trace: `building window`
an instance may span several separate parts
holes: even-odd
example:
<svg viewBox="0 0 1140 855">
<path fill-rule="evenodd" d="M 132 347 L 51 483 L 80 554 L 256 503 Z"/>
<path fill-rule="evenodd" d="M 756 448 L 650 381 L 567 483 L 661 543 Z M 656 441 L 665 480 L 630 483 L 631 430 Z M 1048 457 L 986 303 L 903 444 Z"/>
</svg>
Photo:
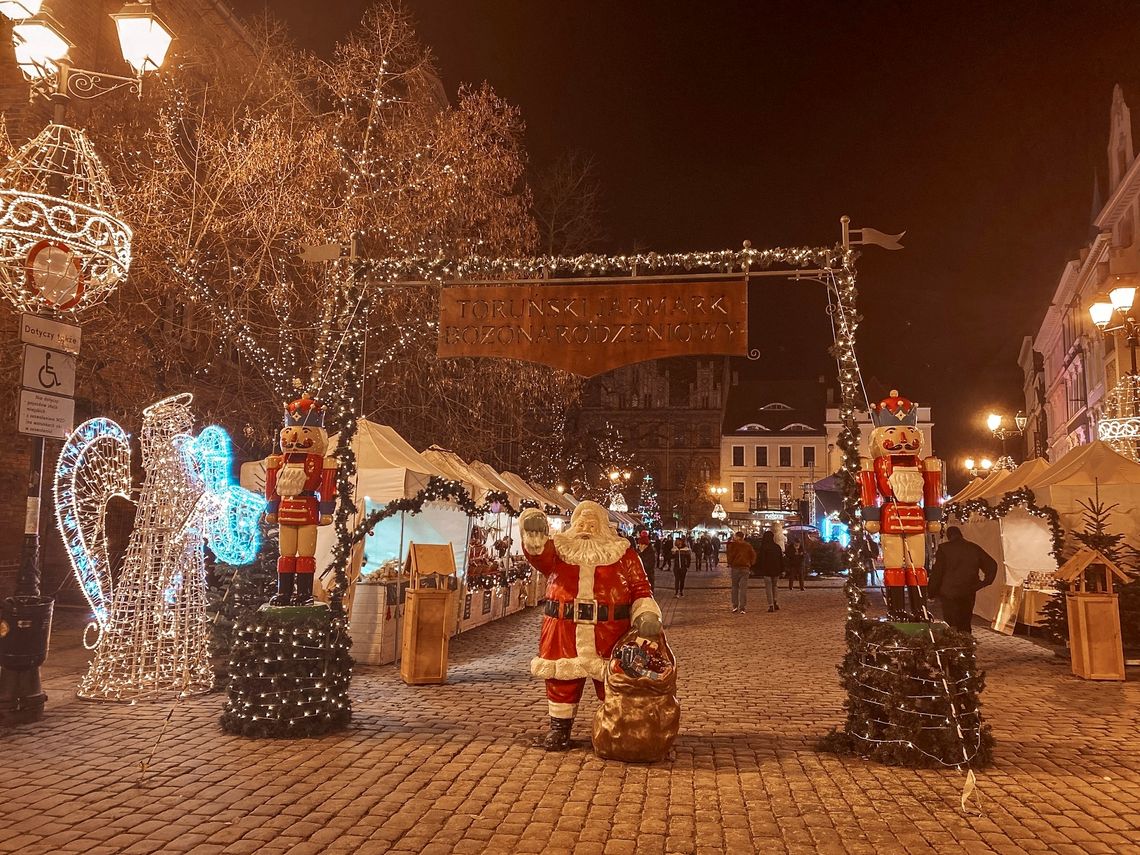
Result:
<svg viewBox="0 0 1140 855">
<path fill-rule="evenodd" d="M 789 446 L 779 446 L 779 466 L 784 467 L 788 467 L 792 466 L 792 448 Z"/>
<path fill-rule="evenodd" d="M 735 467 L 744 467 L 744 446 L 740 445 L 734 445 L 732 448 L 732 465 Z"/>
<path fill-rule="evenodd" d="M 782 509 L 789 509 L 792 505 L 792 483 L 782 481 L 779 483 L 780 497 L 780 505 Z"/>
<path fill-rule="evenodd" d="M 816 448 L 813 446 L 803 446 L 803 466 L 810 469 L 814 467 L 816 463 Z"/>
<path fill-rule="evenodd" d="M 755 446 L 755 466 L 760 467 L 768 467 L 768 447 L 763 445 Z"/>
<path fill-rule="evenodd" d="M 765 481 L 755 481 L 756 498 L 757 508 L 766 508 L 768 500 L 768 483 Z"/>
<path fill-rule="evenodd" d="M 745 500 L 745 484 L 741 481 L 734 481 L 732 485 L 732 500 L 734 504 L 743 504 Z"/>
</svg>

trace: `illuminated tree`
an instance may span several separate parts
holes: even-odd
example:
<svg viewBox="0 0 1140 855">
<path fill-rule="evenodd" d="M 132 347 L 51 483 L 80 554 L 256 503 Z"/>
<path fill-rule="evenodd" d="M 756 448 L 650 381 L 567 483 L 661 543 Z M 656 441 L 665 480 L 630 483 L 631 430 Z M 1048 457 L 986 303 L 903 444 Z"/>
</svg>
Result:
<svg viewBox="0 0 1140 855">
<path fill-rule="evenodd" d="M 640 500 L 637 510 L 641 516 L 648 531 L 658 533 L 663 529 L 657 493 L 652 477 L 649 473 L 645 473 L 641 482 L 640 495 Z"/>
</svg>

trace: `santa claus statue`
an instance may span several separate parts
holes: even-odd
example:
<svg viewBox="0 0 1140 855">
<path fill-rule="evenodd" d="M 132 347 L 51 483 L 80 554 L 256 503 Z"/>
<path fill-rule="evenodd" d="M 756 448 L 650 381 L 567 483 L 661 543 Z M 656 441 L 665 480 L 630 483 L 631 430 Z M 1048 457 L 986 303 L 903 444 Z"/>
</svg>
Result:
<svg viewBox="0 0 1140 855">
<path fill-rule="evenodd" d="M 860 480 L 862 515 L 866 532 L 880 534 L 888 608 L 892 617 L 898 619 L 911 616 L 927 620 L 925 589 L 928 579 L 925 565 L 927 532 L 939 531 L 941 516 L 941 461 L 934 457 L 922 457 L 924 438 L 917 426 L 918 407 L 893 389 L 889 396 L 870 408 L 874 427 L 870 439 L 871 458 L 861 458 Z M 910 614 L 906 609 L 906 590 L 910 595 Z"/>
<path fill-rule="evenodd" d="M 270 601 L 272 605 L 313 604 L 313 580 L 316 567 L 315 552 L 318 526 L 331 524 L 336 500 L 336 460 L 327 454 L 328 436 L 324 428 L 324 409 L 318 402 L 305 395 L 286 406 L 284 426 L 280 433 L 281 454 L 267 457 L 265 490 L 268 503 L 266 521 L 279 526 L 278 592 Z"/>
<path fill-rule="evenodd" d="M 633 627 L 643 638 L 656 639 L 661 633 L 661 611 L 652 596 L 651 586 L 635 549 L 610 526 L 607 511 L 594 501 L 578 503 L 567 530 L 551 535 L 545 514 L 535 507 L 522 512 L 520 522 L 524 552 L 531 564 L 548 579 L 538 655 L 531 663 L 532 675 L 545 679 L 551 729 L 538 743 L 549 751 L 568 749 L 573 721 L 587 678 L 592 679 L 599 699 L 604 698 L 604 678 L 607 661 L 617 641 Z"/>
</svg>

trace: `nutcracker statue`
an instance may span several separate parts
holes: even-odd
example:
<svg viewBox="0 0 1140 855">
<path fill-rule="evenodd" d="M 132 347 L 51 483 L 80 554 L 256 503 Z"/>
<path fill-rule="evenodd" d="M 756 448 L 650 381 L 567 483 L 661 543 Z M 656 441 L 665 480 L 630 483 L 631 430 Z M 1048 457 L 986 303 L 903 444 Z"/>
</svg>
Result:
<svg viewBox="0 0 1140 855">
<path fill-rule="evenodd" d="M 315 552 L 318 526 L 331 524 L 336 498 L 336 459 L 326 455 L 329 440 L 324 427 L 324 411 L 321 404 L 306 394 L 286 406 L 284 425 L 280 433 L 280 453 L 266 458 L 266 497 L 268 501 L 267 522 L 279 525 L 278 593 L 270 600 L 272 605 L 312 605 L 313 580 L 316 567 Z"/>
<path fill-rule="evenodd" d="M 941 516 L 941 461 L 934 457 L 922 458 L 924 437 L 917 426 L 918 407 L 893 389 L 888 397 L 870 407 L 874 428 L 870 437 L 871 458 L 861 458 L 860 477 L 862 515 L 867 533 L 880 533 L 888 607 L 892 619 L 907 618 L 905 590 L 910 591 L 910 615 L 927 620 L 925 592 L 927 573 L 925 566 L 926 533 L 939 531 Z"/>
</svg>

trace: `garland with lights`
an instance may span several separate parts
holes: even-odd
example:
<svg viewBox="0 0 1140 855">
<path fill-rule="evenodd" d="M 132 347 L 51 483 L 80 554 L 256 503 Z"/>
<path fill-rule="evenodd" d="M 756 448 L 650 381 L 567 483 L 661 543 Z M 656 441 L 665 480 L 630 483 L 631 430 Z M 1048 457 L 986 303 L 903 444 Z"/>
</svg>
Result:
<svg viewBox="0 0 1140 855">
<path fill-rule="evenodd" d="M 847 652 L 839 669 L 841 684 L 847 692 L 845 730 L 834 730 L 818 742 L 819 750 L 835 754 L 868 757 L 889 765 L 917 768 L 983 768 L 992 762 L 994 739 L 980 712 L 980 696 L 985 684 L 985 675 L 976 666 L 976 644 L 971 636 L 938 624 L 912 635 L 888 621 L 866 618 L 866 597 L 850 580 L 846 588 L 848 603 Z"/>
<path fill-rule="evenodd" d="M 307 737 L 345 727 L 352 716 L 348 693 L 352 666 L 347 621 L 342 612 L 322 606 L 276 607 L 263 606 L 253 617 L 237 626 L 229 664 L 231 680 L 220 724 L 228 732 L 249 737 Z"/>
<path fill-rule="evenodd" d="M 984 499 L 976 499 L 944 506 L 944 513 L 947 517 L 952 516 L 959 522 L 967 523 L 974 514 L 991 521 L 1002 519 L 1016 507 L 1024 507 L 1027 512 L 1034 516 L 1045 520 L 1049 523 L 1052 539 L 1052 553 L 1059 566 L 1063 561 L 1062 555 L 1064 547 L 1065 534 L 1058 512 L 1051 507 L 1038 505 L 1031 489 L 1027 487 L 1023 487 L 1007 493 L 998 504 L 992 506 Z"/>
</svg>

